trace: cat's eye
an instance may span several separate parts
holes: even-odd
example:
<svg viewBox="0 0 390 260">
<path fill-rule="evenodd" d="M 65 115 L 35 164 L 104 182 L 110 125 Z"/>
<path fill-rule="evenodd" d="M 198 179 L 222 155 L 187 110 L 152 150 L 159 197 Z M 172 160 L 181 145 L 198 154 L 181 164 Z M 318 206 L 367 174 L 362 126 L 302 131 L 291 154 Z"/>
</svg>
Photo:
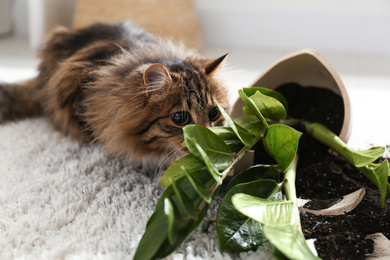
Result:
<svg viewBox="0 0 390 260">
<path fill-rule="evenodd" d="M 208 117 L 211 122 L 214 121 L 215 121 L 219 118 L 220 114 L 220 112 L 218 108 L 219 107 L 216 107 L 212 108 L 209 112 Z"/>
<path fill-rule="evenodd" d="M 190 123 L 191 117 L 189 113 L 185 111 L 180 111 L 182 112 L 177 112 L 171 115 L 171 118 L 174 123 L 181 126 L 185 125 L 189 123 Z"/>
</svg>

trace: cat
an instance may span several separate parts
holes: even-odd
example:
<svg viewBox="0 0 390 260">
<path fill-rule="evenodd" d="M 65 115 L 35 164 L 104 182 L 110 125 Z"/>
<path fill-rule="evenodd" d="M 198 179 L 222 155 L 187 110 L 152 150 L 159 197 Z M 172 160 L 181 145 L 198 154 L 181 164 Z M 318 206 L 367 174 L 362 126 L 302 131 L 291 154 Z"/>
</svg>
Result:
<svg viewBox="0 0 390 260">
<path fill-rule="evenodd" d="M 180 45 L 175 45 L 171 41 L 154 36 L 147 32 L 127 22 L 122 24 L 108 24 L 98 23 L 82 29 L 74 30 L 60 26 L 51 33 L 39 54 L 41 60 L 36 77 L 21 83 L 11 84 L 0 84 L 0 122 L 43 115 L 60 131 L 83 143 L 96 142 L 100 143 L 106 151 L 134 163 L 141 162 L 153 165 L 164 160 L 168 165 L 188 152 L 181 146 L 183 139 L 182 128 L 189 124 L 196 124 L 208 127 L 222 125 L 224 120 L 216 105 L 216 101 L 227 110 L 228 105 L 227 93 L 224 83 L 218 75 L 221 66 L 224 62 L 226 55 L 216 59 L 206 59 Z"/>
</svg>

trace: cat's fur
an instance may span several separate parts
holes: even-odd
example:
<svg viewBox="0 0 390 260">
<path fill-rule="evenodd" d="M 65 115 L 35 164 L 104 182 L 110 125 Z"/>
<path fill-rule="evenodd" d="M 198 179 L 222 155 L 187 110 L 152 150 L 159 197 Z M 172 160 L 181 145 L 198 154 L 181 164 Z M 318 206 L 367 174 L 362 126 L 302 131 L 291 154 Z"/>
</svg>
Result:
<svg viewBox="0 0 390 260">
<path fill-rule="evenodd" d="M 140 29 L 127 23 L 114 25 L 98 24 L 79 30 L 73 30 L 62 27 L 56 29 L 49 37 L 40 54 L 41 60 L 38 77 L 19 84 L 0 84 L 0 121 L 11 120 L 44 114 L 62 132 L 73 137 L 82 142 L 96 141 L 102 143 L 109 153 L 121 155 L 134 161 L 139 161 L 146 157 L 155 162 L 180 151 L 171 158 L 176 159 L 185 152 L 181 145 L 183 139 L 182 130 L 183 126 L 173 122 L 172 115 L 181 116 L 180 111 L 187 111 L 191 116 L 185 124 L 193 123 L 205 126 L 220 125 L 224 119 L 213 110 L 217 117 L 210 119 L 209 111 L 216 107 L 216 101 L 224 107 L 228 105 L 224 87 L 215 75 L 217 69 L 224 60 L 225 56 L 215 60 L 208 60 L 200 57 L 180 46 L 175 46 L 170 42 L 153 36 Z"/>
</svg>

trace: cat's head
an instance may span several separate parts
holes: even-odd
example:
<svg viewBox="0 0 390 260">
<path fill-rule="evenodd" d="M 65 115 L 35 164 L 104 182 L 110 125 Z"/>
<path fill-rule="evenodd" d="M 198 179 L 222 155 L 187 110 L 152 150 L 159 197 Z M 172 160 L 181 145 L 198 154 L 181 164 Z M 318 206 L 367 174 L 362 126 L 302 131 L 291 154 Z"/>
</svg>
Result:
<svg viewBox="0 0 390 260">
<path fill-rule="evenodd" d="M 87 102 L 91 116 L 88 120 L 95 139 L 105 145 L 107 151 L 129 157 L 133 161 L 141 161 L 147 157 L 155 163 L 169 164 L 187 153 L 186 149 L 180 145 L 183 143 L 183 128 L 190 124 L 198 124 L 206 127 L 223 125 L 224 121 L 223 117 L 217 107 L 216 102 L 226 109 L 228 108 L 227 91 L 218 74 L 226 54 L 218 59 L 210 60 L 195 58 L 179 59 L 175 62 L 170 59 L 166 62 L 143 64 L 132 70 L 124 56 L 112 66 L 105 67 L 96 74 L 100 78 L 88 90 L 92 92 L 87 98 Z"/>
<path fill-rule="evenodd" d="M 138 139 L 133 143 L 136 145 L 133 156 L 138 157 L 150 153 L 154 154 L 161 158 L 165 156 L 169 163 L 172 162 L 169 158 L 174 160 L 186 153 L 186 149 L 181 146 L 183 139 L 183 134 L 182 130 L 186 125 L 193 124 L 201 125 L 206 127 L 223 125 L 224 119 L 219 110 L 216 103 L 227 109 L 228 104 L 226 90 L 218 76 L 218 71 L 227 55 L 225 55 L 217 59 L 211 60 L 189 59 L 175 63 L 175 62 L 163 64 L 157 63 L 145 65 L 141 68 L 142 74 L 141 86 L 143 93 L 138 101 L 142 100 L 143 109 L 139 110 L 138 119 L 133 126 L 135 130 L 133 135 Z"/>
</svg>

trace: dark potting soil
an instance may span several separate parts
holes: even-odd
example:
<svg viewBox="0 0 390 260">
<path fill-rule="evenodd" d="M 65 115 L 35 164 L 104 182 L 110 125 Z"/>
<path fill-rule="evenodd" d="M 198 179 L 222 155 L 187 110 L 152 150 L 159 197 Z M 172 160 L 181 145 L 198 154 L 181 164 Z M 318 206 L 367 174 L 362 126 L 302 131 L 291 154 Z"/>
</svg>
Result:
<svg viewBox="0 0 390 260">
<path fill-rule="evenodd" d="M 315 86 L 302 86 L 297 83 L 286 83 L 276 88 L 275 90 L 284 96 L 288 104 L 288 114 L 290 117 L 297 118 L 309 121 L 313 121 L 327 126 L 331 130 L 336 133 L 340 133 L 343 124 L 344 116 L 344 103 L 341 96 L 328 89 Z"/>
<path fill-rule="evenodd" d="M 303 128 L 293 127 L 303 133 L 299 145 L 299 159 L 296 183 L 298 197 L 312 200 L 310 208 L 315 209 L 326 208 L 342 197 L 365 186 L 366 193 L 361 203 L 353 210 L 347 214 L 336 216 L 318 216 L 308 213 L 301 213 L 302 229 L 306 239 L 316 238 L 315 246 L 319 256 L 324 259 L 364 259 L 373 253 L 373 241 L 365 236 L 380 232 L 390 239 L 390 198 L 386 199 L 386 208 L 382 209 L 380 205 L 380 198 L 378 189 L 364 176 L 344 159 L 306 134 Z M 322 123 L 337 134 L 341 131 L 344 118 L 344 105 L 341 97 L 333 92 L 324 88 L 309 86 L 304 87 L 295 83 L 288 83 L 278 87 L 276 90 L 284 95 L 288 103 L 288 114 L 292 117 Z M 264 156 L 264 152 L 260 152 L 261 156 Z"/>
<path fill-rule="evenodd" d="M 285 97 L 288 104 L 288 113 L 289 117 L 320 123 L 328 127 L 332 131 L 337 134 L 340 133 L 343 125 L 344 117 L 344 103 L 342 97 L 329 89 L 315 86 L 302 86 L 297 83 L 286 83 L 274 89 L 280 93 Z M 311 159 L 314 161 L 322 157 L 327 153 L 328 147 L 327 147 L 320 143 L 315 141 L 312 137 L 305 133 L 304 127 L 299 125 L 293 127 L 304 134 L 300 137 L 299 150 L 300 155 L 306 151 L 310 152 L 311 157 L 306 157 L 306 160 Z"/>
<path fill-rule="evenodd" d="M 344 104 L 341 96 L 328 89 L 314 86 L 302 86 L 297 83 L 286 83 L 276 88 L 275 90 L 282 94 L 285 98 L 288 104 L 288 115 L 293 118 L 320 123 L 326 126 L 336 134 L 340 133 L 343 125 L 344 117 Z M 314 161 L 319 160 L 327 153 L 328 147 L 316 141 L 310 136 L 306 134 L 303 126 L 297 125 L 294 128 L 304 134 L 300 137 L 299 149 L 300 154 L 310 151 L 310 156 L 305 156 L 306 160 L 310 160 Z M 275 162 L 267 153 L 263 148 L 262 144 L 258 144 L 253 148 L 256 150 L 255 157 L 255 163 L 273 163 Z"/>
<path fill-rule="evenodd" d="M 321 162 L 314 163 L 302 164 L 298 166 L 296 184 L 298 197 L 302 198 L 319 200 L 334 199 L 338 199 L 343 196 L 364 187 L 366 189 L 366 193 L 361 203 L 353 210 L 347 214 L 336 216 L 318 216 L 308 213 L 301 213 L 302 229 L 306 239 L 312 238 L 316 239 L 315 246 L 319 256 L 324 259 L 364 259 L 372 254 L 373 250 L 373 240 L 366 238 L 367 235 L 379 232 L 383 233 L 388 238 L 390 238 L 390 198 L 386 199 L 386 208 L 382 209 L 380 205 L 380 196 L 377 188 L 364 176 L 344 159 L 330 151 L 327 155 L 323 157 Z M 323 208 L 322 205 L 312 205 L 312 207 Z"/>
</svg>

